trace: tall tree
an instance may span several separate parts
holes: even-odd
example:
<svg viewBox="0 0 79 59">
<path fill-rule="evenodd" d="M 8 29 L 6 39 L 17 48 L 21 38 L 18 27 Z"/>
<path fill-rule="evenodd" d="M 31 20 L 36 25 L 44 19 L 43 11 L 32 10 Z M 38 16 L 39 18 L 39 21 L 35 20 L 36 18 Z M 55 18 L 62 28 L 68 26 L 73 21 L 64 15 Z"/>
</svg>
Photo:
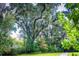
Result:
<svg viewBox="0 0 79 59">
<path fill-rule="evenodd" d="M 15 17 L 13 13 L 12 15 L 11 12 L 6 9 L 4 7 L 0 9 L 5 11 L 4 12 L 2 11 L 3 12 L 0 11 L 2 14 L 0 16 L 2 16 L 2 18 L 0 18 L 0 54 L 4 54 L 8 52 L 9 50 L 10 47 L 11 49 L 12 43 L 11 38 L 9 36 L 10 31 L 15 21 Z M 0 4 L 1 6 L 0 7 L 5 6 L 5 4 Z M 3 14 L 5 14 L 5 17 L 3 17 Z"/>
<path fill-rule="evenodd" d="M 57 4 L 11 4 L 12 7 L 15 7 L 16 11 L 16 20 L 18 21 L 16 21 L 19 26 L 20 27 L 21 27 L 27 40 L 27 45 L 26 43 L 27 49 L 28 52 L 32 51 L 33 45 L 33 44 L 35 40 L 43 30 L 44 32 L 46 28 L 47 29 L 49 24 L 50 24 L 56 20 L 53 20 L 52 17 L 52 12 L 51 14 L 52 7 L 59 5 Z"/>
</svg>

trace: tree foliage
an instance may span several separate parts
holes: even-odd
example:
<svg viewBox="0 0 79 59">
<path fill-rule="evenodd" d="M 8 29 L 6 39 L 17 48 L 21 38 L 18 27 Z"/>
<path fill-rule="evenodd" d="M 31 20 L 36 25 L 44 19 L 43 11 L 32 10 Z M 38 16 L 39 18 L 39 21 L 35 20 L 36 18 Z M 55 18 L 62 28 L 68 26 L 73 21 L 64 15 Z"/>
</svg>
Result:
<svg viewBox="0 0 79 59">
<path fill-rule="evenodd" d="M 52 24 L 53 20 L 52 19 L 51 8 L 52 10 L 52 5 L 55 6 L 56 4 L 39 4 L 35 5 L 31 4 L 13 4 L 12 6 L 16 7 L 17 8 L 16 11 L 16 17 L 17 23 L 19 26 L 20 27 L 21 27 L 27 40 L 27 45 L 26 43 L 28 51 L 32 51 L 33 42 L 34 42 L 36 38 L 37 40 L 37 38 L 42 31 L 46 31 L 44 30 L 47 29 L 49 24 L 53 25 Z"/>
<path fill-rule="evenodd" d="M 68 13 L 63 13 L 63 11 L 61 12 L 57 12 L 57 10 L 60 4 L 55 4 L 41 3 L 43 4 L 39 3 L 34 4 L 32 3 L 23 3 L 25 4 L 19 3 L 14 3 L 16 4 L 11 3 L 10 6 L 6 7 L 5 4 L 0 4 L 1 8 L 0 6 L 0 54 L 3 55 L 8 55 L 10 54 L 11 56 L 11 53 L 15 55 L 17 54 L 24 53 L 42 52 L 51 52 L 68 51 L 79 51 L 79 25 L 78 27 L 79 23 L 79 19 L 78 21 L 79 15 L 79 4 L 75 4 L 71 3 L 69 4 L 65 4 L 65 6 L 67 9 Z M 14 25 L 16 24 L 19 26 L 16 28 L 15 29 L 21 28 L 20 32 L 24 33 L 23 34 L 22 40 L 20 39 L 18 40 L 14 39 L 11 37 L 10 36 L 11 31 L 15 30 L 14 29 Z M 16 33 L 16 30 L 15 31 Z"/>
<path fill-rule="evenodd" d="M 1 56 L 3 54 L 9 54 L 10 51 L 11 53 L 11 47 L 13 43 L 12 44 L 12 39 L 9 35 L 10 32 L 14 22 L 15 22 L 14 19 L 15 21 L 15 16 L 9 12 L 7 12 L 3 14 L 7 15 L 4 17 L 6 18 L 1 18 L 0 20 L 2 20 L 2 22 L 0 22 L 0 52 Z"/>
</svg>

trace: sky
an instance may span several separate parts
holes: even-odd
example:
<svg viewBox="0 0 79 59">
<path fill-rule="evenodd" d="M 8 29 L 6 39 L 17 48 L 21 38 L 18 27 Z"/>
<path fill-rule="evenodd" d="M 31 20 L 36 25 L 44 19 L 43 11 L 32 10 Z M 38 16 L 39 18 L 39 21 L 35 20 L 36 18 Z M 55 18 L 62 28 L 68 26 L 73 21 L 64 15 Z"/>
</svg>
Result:
<svg viewBox="0 0 79 59">
<path fill-rule="evenodd" d="M 20 36 L 21 36 L 19 32 L 20 32 L 21 29 L 17 27 L 19 26 L 16 24 L 13 26 L 17 28 L 17 31 L 16 32 L 12 31 L 11 33 L 13 34 L 9 35 L 13 38 L 16 38 L 17 40 L 21 38 Z M 57 12 L 60 11 L 60 12 L 63 11 L 67 11 L 67 9 L 63 6 L 66 4 L 62 4 L 58 7 Z M 9 5 L 8 3 L 7 5 Z"/>
<path fill-rule="evenodd" d="M 15 31 L 11 31 L 10 37 L 11 35 L 12 38 L 16 38 L 17 40 L 21 38 L 20 35 L 21 35 L 20 32 L 21 28 L 18 28 L 18 25 L 16 24 L 13 26 L 18 29 Z"/>
<path fill-rule="evenodd" d="M 68 11 L 67 10 L 64 6 L 66 4 L 61 4 L 58 8 L 57 12 L 60 11 L 60 12 L 64 11 Z"/>
</svg>

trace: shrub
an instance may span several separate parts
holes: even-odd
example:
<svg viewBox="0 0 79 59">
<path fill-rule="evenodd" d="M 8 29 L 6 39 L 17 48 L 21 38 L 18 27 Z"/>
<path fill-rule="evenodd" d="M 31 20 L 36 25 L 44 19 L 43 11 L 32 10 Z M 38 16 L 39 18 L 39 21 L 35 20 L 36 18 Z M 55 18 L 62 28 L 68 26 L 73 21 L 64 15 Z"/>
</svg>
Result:
<svg viewBox="0 0 79 59">
<path fill-rule="evenodd" d="M 41 52 L 48 52 L 48 45 L 47 45 L 44 37 L 42 37 L 37 40 L 38 47 Z"/>
<path fill-rule="evenodd" d="M 13 54 L 11 55 L 16 55 L 21 53 L 25 53 L 25 49 L 23 40 L 18 40 L 14 39 L 14 40 L 11 52 Z"/>
<path fill-rule="evenodd" d="M 35 42 L 33 45 L 33 52 L 40 52 L 40 50 L 38 44 Z"/>
<path fill-rule="evenodd" d="M 11 51 L 11 49 L 13 42 L 12 43 L 12 38 L 8 37 L 2 37 L 4 38 L 0 39 L 0 55 L 9 55 L 9 54 Z"/>
<path fill-rule="evenodd" d="M 64 51 L 59 47 L 58 47 L 55 45 L 52 45 L 48 46 L 48 52 L 59 52 Z"/>
</svg>

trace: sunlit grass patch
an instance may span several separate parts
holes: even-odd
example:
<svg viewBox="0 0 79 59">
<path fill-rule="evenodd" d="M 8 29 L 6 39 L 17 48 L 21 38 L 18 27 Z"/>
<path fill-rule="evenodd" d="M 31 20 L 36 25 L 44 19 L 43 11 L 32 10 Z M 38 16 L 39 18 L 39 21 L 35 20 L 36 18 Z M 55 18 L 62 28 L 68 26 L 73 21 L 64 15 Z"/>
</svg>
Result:
<svg viewBox="0 0 79 59">
<path fill-rule="evenodd" d="M 21 54 L 17 56 L 58 56 L 62 53 L 33 53 L 29 54 Z"/>
<path fill-rule="evenodd" d="M 79 56 L 79 52 L 70 52 L 69 51 L 68 56 Z"/>
</svg>

